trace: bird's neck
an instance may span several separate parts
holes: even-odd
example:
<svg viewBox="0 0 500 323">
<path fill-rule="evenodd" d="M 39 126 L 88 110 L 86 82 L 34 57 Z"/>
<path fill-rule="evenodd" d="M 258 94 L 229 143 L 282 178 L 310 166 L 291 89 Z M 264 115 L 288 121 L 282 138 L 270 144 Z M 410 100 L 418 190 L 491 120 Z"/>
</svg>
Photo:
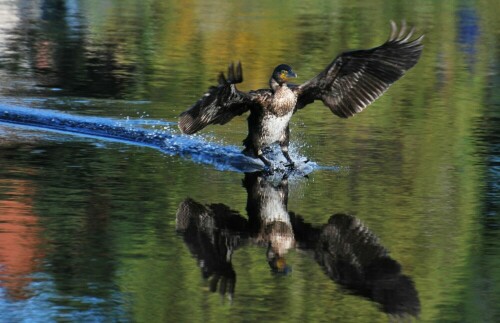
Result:
<svg viewBox="0 0 500 323">
<path fill-rule="evenodd" d="M 276 92 L 279 88 L 283 87 L 287 87 L 286 83 L 281 83 L 281 84 L 276 81 L 272 76 L 269 82 L 270 88 L 274 91 L 272 92 Z"/>
</svg>

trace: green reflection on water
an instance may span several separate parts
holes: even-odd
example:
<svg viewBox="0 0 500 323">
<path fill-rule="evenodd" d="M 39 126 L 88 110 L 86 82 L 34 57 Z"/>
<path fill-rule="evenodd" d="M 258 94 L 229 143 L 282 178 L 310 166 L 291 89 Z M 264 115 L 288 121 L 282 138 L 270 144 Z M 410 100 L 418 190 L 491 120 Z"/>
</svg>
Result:
<svg viewBox="0 0 500 323">
<path fill-rule="evenodd" d="M 414 282 L 420 297 L 422 321 L 496 321 L 500 314 L 495 302 L 484 301 L 498 298 L 499 274 L 496 267 L 498 233 L 485 234 L 482 225 L 486 168 L 476 133 L 479 121 L 499 105 L 488 100 L 498 68 L 500 23 L 496 17 L 496 1 L 485 1 L 474 4 L 462 1 L 431 2 L 353 1 L 322 2 L 292 1 L 226 3 L 222 1 L 79 1 L 77 13 L 69 18 L 69 6 L 57 7 L 58 1 L 41 1 L 18 11 L 19 21 L 5 31 L 13 36 L 3 40 L 0 67 L 2 95 L 14 97 L 56 95 L 148 100 L 147 111 L 152 117 L 173 120 L 214 82 L 216 74 L 234 59 L 243 61 L 245 81 L 241 89 L 265 88 L 271 70 L 277 63 L 288 62 L 304 81 L 316 74 L 342 50 L 376 46 L 387 38 L 389 20 L 405 19 L 426 35 L 424 53 L 418 65 L 367 110 L 355 118 L 340 121 L 318 103 L 297 114 L 292 125 L 292 141 L 299 143 L 301 153 L 321 164 L 347 166 L 351 170 L 345 174 L 320 171 L 290 189 L 289 209 L 317 225 L 324 224 L 334 212 L 353 213 L 373 231 Z M 101 307 L 112 308 L 116 302 L 125 309 L 127 320 L 140 321 L 294 320 L 387 321 L 386 316 L 370 301 L 347 293 L 327 278 L 311 257 L 295 251 L 288 256 L 295 269 L 291 276 L 276 278 L 269 273 L 262 248 L 250 246 L 236 251 L 232 262 L 239 277 L 232 306 L 207 291 L 196 263 L 180 237 L 175 234 L 175 213 L 180 202 L 189 196 L 204 203 L 224 203 L 245 215 L 246 196 L 239 174 L 218 172 L 143 148 L 124 148 L 116 144 L 98 149 L 88 142 L 56 144 L 35 140 L 2 139 L 0 200 L 22 199 L 27 193 L 15 191 L 22 179 L 33 189 L 31 204 L 38 219 L 40 263 L 32 268 L 53 274 L 60 297 L 53 303 L 86 309 L 88 305 L 73 305 L 70 297 L 93 295 L 109 300 Z M 241 118 L 224 127 L 211 127 L 207 132 L 228 143 L 238 144 L 245 135 L 246 120 Z M 104 103 L 93 110 L 102 115 L 135 115 L 137 107 L 117 108 Z M 48 94 L 33 85 L 62 88 L 62 93 Z M 13 84 L 18 78 L 27 83 L 24 88 Z M 115 300 L 112 291 L 119 291 L 121 299 Z M 84 113 L 85 106 L 71 107 Z"/>
</svg>

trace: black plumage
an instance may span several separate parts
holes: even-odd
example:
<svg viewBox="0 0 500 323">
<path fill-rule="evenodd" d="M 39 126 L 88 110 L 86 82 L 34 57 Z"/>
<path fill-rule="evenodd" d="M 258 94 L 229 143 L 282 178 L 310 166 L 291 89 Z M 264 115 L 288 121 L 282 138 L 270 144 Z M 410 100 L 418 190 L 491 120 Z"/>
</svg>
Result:
<svg viewBox="0 0 500 323">
<path fill-rule="evenodd" d="M 391 21 L 391 33 L 389 39 L 382 45 L 371 49 L 345 52 L 339 55 L 317 76 L 300 85 L 288 84 L 289 78 L 297 77 L 290 66 L 283 64 L 276 67 L 270 79 L 270 88 L 247 92 L 239 91 L 235 85 L 243 81 L 241 64 L 229 66 L 227 78 L 221 73 L 218 79 L 218 85 L 211 87 L 207 93 L 189 109 L 180 115 L 179 127 L 183 133 L 192 134 L 211 124 L 225 124 L 235 117 L 249 111 L 248 125 L 249 131 L 247 138 L 243 142 L 245 147 L 244 154 L 260 158 L 268 167 L 272 165 L 264 156 L 263 149 L 275 143 L 279 143 L 283 154 L 292 166 L 293 162 L 288 153 L 289 135 L 289 120 L 296 111 L 317 100 L 321 100 L 336 115 L 342 118 L 348 118 L 361 111 L 383 94 L 392 84 L 417 63 L 423 48 L 422 41 L 423 35 L 413 40 L 414 27 L 408 31 L 404 21 L 399 31 L 395 23 Z"/>
<path fill-rule="evenodd" d="M 300 250 L 300 256 L 306 253 L 313 256 L 317 263 L 329 278 L 350 294 L 364 297 L 379 304 L 382 310 L 393 317 L 395 321 L 412 316 L 418 316 L 420 312 L 420 300 L 412 278 L 403 273 L 401 264 L 390 256 L 389 251 L 382 244 L 379 238 L 359 219 L 351 215 L 338 213 L 332 215 L 325 224 L 310 224 L 301 216 L 288 210 L 288 181 L 285 176 L 279 181 L 271 180 L 261 173 L 246 173 L 242 183 L 247 192 L 246 217 L 222 203 L 203 205 L 189 198 L 180 204 L 176 214 L 176 230 L 182 235 L 187 246 L 196 259 L 204 278 L 210 279 L 210 290 L 214 293 L 218 289 L 221 295 L 227 294 L 231 299 L 234 295 L 237 279 L 237 273 L 232 265 L 232 256 L 240 248 L 249 244 L 266 247 L 266 258 L 272 272 L 276 274 L 288 274 L 292 268 L 287 262 L 286 257 L 291 250 Z"/>
</svg>

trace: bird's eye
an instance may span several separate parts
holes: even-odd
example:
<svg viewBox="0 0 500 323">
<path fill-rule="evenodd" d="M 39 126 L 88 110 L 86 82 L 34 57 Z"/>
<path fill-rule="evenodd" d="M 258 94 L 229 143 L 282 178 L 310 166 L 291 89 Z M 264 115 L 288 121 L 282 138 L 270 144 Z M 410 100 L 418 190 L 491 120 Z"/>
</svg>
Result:
<svg viewBox="0 0 500 323">
<path fill-rule="evenodd" d="M 286 70 L 282 70 L 281 73 L 282 74 L 287 74 L 287 71 Z"/>
</svg>

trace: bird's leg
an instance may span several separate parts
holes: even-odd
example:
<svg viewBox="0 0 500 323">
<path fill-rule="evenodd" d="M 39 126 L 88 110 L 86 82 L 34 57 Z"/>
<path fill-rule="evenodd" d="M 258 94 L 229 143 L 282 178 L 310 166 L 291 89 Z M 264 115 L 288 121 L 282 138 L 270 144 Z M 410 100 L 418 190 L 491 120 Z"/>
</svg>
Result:
<svg viewBox="0 0 500 323">
<path fill-rule="evenodd" d="M 289 132 L 290 134 L 289 126 L 287 126 L 285 130 L 284 135 L 279 142 L 281 150 L 286 159 L 288 163 L 284 166 L 294 169 L 295 165 L 288 152 L 289 140 Z"/>
<path fill-rule="evenodd" d="M 258 157 L 271 171 L 272 169 L 272 164 L 262 153 L 258 155 Z"/>
<path fill-rule="evenodd" d="M 260 149 L 258 149 L 256 154 L 259 159 L 264 163 L 268 170 L 271 174 L 273 173 L 273 169 L 272 164 L 264 155 L 263 151 Z"/>
<path fill-rule="evenodd" d="M 288 145 L 284 144 L 281 144 L 281 150 L 283 154 L 287 160 L 288 164 L 284 165 L 287 167 L 295 168 L 295 165 L 288 152 Z"/>
</svg>

